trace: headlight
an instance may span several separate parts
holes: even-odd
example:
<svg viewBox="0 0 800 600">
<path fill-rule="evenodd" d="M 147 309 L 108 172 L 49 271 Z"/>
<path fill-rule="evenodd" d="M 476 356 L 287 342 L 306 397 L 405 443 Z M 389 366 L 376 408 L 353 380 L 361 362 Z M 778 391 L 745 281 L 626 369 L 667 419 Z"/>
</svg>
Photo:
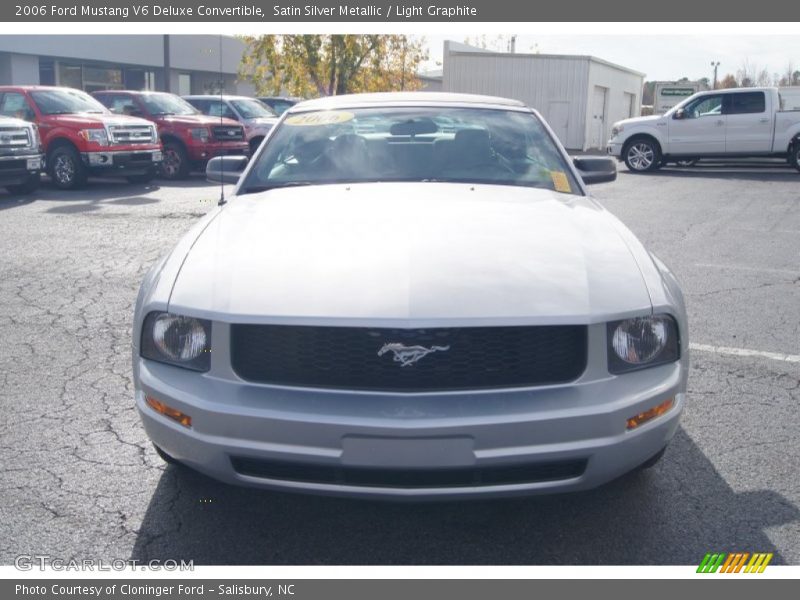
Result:
<svg viewBox="0 0 800 600">
<path fill-rule="evenodd" d="M 39 149 L 41 146 L 41 139 L 38 127 L 34 124 L 31 125 L 32 131 L 32 144 L 34 148 Z"/>
<path fill-rule="evenodd" d="M 107 133 L 105 129 L 84 129 L 79 132 L 80 137 L 81 137 L 88 142 L 93 142 L 98 144 L 102 146 L 108 146 L 108 138 Z"/>
<path fill-rule="evenodd" d="M 656 315 L 645 317 L 641 317 L 608 323 L 608 371 L 615 374 L 641 369 L 676 361 L 680 355 L 678 329 L 675 321 L 670 315 Z"/>
<path fill-rule="evenodd" d="M 210 136 L 208 128 L 190 128 L 190 134 L 192 138 L 203 142 L 207 142 Z"/>
<path fill-rule="evenodd" d="M 152 137 L 153 143 L 158 143 L 159 139 L 158 136 L 158 132 L 157 128 L 154 126 L 150 129 L 152 129 Z"/>
<path fill-rule="evenodd" d="M 210 367 L 210 355 L 211 321 L 161 312 L 151 312 L 145 318 L 142 329 L 140 353 L 141 357 L 198 371 L 208 371 Z"/>
<path fill-rule="evenodd" d="M 616 136 L 617 135 L 624 130 L 624 126 L 620 124 L 614 124 L 612 127 L 611 131 L 612 137 Z"/>
</svg>

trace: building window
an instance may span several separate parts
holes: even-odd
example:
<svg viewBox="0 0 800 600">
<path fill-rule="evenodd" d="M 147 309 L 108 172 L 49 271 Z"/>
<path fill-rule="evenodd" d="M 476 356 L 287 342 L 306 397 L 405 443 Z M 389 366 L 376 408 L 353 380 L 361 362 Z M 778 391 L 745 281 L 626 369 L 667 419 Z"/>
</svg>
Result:
<svg viewBox="0 0 800 600">
<path fill-rule="evenodd" d="M 39 83 L 42 85 L 56 85 L 54 60 L 50 59 L 39 58 Z"/>
<path fill-rule="evenodd" d="M 83 66 L 83 89 L 88 92 L 110 89 L 124 89 L 122 77 L 122 70 L 118 68 L 109 68 L 90 66 Z"/>
<path fill-rule="evenodd" d="M 125 68 L 124 73 L 124 85 L 125 89 L 144 91 L 154 91 L 156 88 L 156 76 L 155 72 L 139 68 Z"/>
<path fill-rule="evenodd" d="M 82 89 L 82 68 L 80 64 L 73 64 L 58 61 L 58 84 L 62 86 Z"/>
<path fill-rule="evenodd" d="M 178 73 L 178 88 L 177 93 L 182 96 L 191 94 L 191 74 L 185 73 Z"/>
</svg>

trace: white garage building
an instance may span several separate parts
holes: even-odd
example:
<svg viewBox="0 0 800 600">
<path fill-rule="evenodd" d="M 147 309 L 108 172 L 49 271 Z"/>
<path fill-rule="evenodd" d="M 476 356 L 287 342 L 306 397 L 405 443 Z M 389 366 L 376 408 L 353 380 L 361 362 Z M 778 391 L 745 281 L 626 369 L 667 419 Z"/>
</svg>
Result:
<svg viewBox="0 0 800 600">
<path fill-rule="evenodd" d="M 484 94 L 517 99 L 538 110 L 546 119 L 564 145 L 572 150 L 603 149 L 610 136 L 610 128 L 614 121 L 640 115 L 642 88 L 645 74 L 589 56 L 499 53 L 448 41 L 444 43 L 442 91 Z"/>
</svg>

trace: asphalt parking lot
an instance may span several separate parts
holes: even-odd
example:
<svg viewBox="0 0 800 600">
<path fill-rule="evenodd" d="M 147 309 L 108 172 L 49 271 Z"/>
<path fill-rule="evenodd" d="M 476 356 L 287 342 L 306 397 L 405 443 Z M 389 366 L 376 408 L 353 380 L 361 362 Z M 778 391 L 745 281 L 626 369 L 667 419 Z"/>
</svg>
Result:
<svg viewBox="0 0 800 600">
<path fill-rule="evenodd" d="M 198 177 L 184 183 L 135 186 L 113 181 L 93 181 L 85 191 L 67 194 L 48 187 L 22 201 L 0 193 L 0 472 L 0 564 L 11 564 L 18 554 L 44 554 L 61 558 L 193 559 L 196 564 L 697 564 L 708 551 L 775 552 L 774 564 L 800 564 L 800 410 L 800 174 L 777 163 L 748 162 L 742 165 L 668 169 L 652 175 L 632 175 L 622 167 L 618 181 L 594 187 L 594 194 L 674 270 L 684 287 L 691 321 L 692 361 L 688 401 L 681 427 L 663 461 L 649 472 L 629 475 L 597 490 L 574 495 L 471 503 L 397 504 L 299 496 L 224 486 L 197 474 L 165 466 L 149 445 L 134 408 L 130 366 L 130 322 L 138 285 L 147 268 L 201 216 L 215 205 L 219 191 Z"/>
</svg>

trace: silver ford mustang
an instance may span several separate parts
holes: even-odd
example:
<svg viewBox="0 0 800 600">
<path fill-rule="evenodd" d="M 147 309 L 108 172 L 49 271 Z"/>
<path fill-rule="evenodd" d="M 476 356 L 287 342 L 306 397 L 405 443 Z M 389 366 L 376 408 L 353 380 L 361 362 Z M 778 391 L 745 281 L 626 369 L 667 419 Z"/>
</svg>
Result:
<svg viewBox="0 0 800 600">
<path fill-rule="evenodd" d="M 616 173 L 608 158 L 570 158 L 538 113 L 513 100 L 452 94 L 406 93 L 343 96 L 304 102 L 287 111 L 254 158 L 220 157 L 208 164 L 209 179 L 238 182 L 230 200 L 205 216 L 145 278 L 136 305 L 132 344 L 136 402 L 146 430 L 161 456 L 226 482 L 302 492 L 402 499 L 507 496 L 588 489 L 659 460 L 676 429 L 685 400 L 688 368 L 687 320 L 681 292 L 673 275 L 621 223 L 588 195 L 584 184 L 615 179 Z"/>
</svg>

